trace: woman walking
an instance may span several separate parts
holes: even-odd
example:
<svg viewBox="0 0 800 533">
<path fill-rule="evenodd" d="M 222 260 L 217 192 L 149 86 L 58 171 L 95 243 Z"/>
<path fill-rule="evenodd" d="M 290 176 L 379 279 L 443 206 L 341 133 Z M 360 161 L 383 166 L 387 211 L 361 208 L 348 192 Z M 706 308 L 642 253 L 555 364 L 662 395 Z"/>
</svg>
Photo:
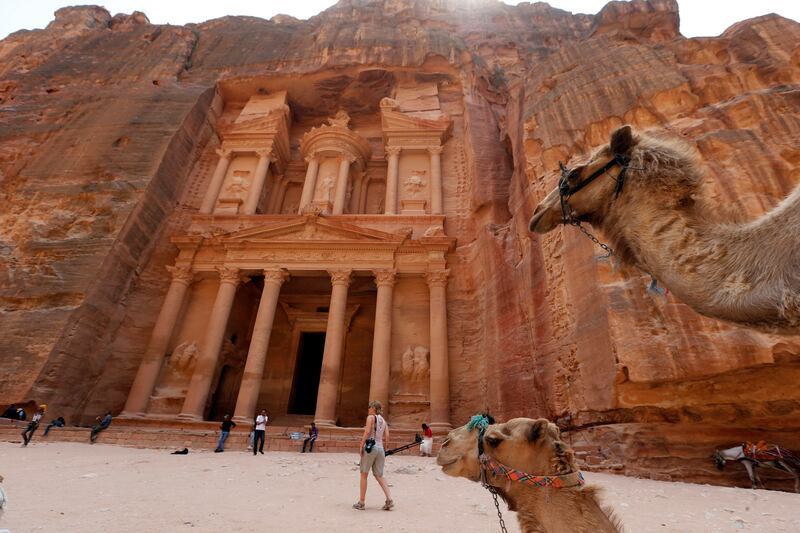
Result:
<svg viewBox="0 0 800 533">
<path fill-rule="evenodd" d="M 394 505 L 389 491 L 388 484 L 383 475 L 385 454 L 383 442 L 389 437 L 389 431 L 385 420 L 382 416 L 382 404 L 378 401 L 371 401 L 368 406 L 368 414 L 363 435 L 360 444 L 360 494 L 358 502 L 354 503 L 352 508 L 364 511 L 369 471 L 371 470 L 376 480 L 385 494 L 386 500 L 382 509 L 388 511 L 392 509 Z"/>
</svg>

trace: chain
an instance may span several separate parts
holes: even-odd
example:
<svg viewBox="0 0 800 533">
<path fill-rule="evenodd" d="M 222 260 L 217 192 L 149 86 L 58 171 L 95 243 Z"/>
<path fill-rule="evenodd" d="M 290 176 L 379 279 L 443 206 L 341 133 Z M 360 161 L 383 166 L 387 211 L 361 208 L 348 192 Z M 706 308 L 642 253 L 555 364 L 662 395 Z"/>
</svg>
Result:
<svg viewBox="0 0 800 533">
<path fill-rule="evenodd" d="M 486 487 L 492 495 L 497 512 L 501 530 L 502 533 L 507 533 L 507 530 L 502 514 L 498 500 L 497 490 L 493 486 L 486 485 Z"/>
<path fill-rule="evenodd" d="M 594 243 L 602 249 L 607 252 L 604 256 L 600 256 L 599 260 L 600 259 L 607 259 L 611 257 L 614 253 L 612 248 L 598 240 L 593 234 L 589 232 L 586 228 L 582 226 L 581 222 L 577 220 L 571 220 L 569 223 L 577 228 L 587 237 Z"/>
</svg>

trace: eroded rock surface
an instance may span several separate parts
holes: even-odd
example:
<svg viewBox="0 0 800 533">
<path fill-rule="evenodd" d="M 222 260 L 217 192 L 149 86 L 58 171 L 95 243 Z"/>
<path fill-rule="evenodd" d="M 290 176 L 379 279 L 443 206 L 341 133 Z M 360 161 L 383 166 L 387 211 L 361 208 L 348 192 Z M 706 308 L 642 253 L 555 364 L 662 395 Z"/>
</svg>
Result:
<svg viewBox="0 0 800 533">
<path fill-rule="evenodd" d="M 217 131 L 225 126 L 216 83 L 276 78 L 299 80 L 293 107 L 323 118 L 343 108 L 353 115 L 376 110 L 381 97 L 391 96 L 400 78 L 439 83 L 442 106 L 461 110 L 459 149 L 445 155 L 445 164 L 460 170 L 444 178 L 447 233 L 458 238 L 448 290 L 451 409 L 454 424 L 487 407 L 498 417 L 545 416 L 558 421 L 582 451 L 588 466 L 633 474 L 648 474 L 725 482 L 707 459 L 710 447 L 761 438 L 800 448 L 800 338 L 769 336 L 701 317 L 674 299 L 646 292 L 649 278 L 638 272 L 617 272 L 611 262 L 597 260 L 598 250 L 572 227 L 537 237 L 526 231 L 532 208 L 553 185 L 558 161 L 591 151 L 622 123 L 666 129 L 697 147 L 707 177 L 706 192 L 723 214 L 752 218 L 771 208 L 800 182 L 800 24 L 772 15 L 737 23 L 719 37 L 687 39 L 679 35 L 677 2 L 670 0 L 612 2 L 596 15 L 573 15 L 540 3 L 509 6 L 493 1 L 344 0 L 312 19 L 227 17 L 185 27 L 152 25 L 143 13 L 113 16 L 100 7 L 63 8 L 45 30 L 17 32 L 0 42 L 0 355 L 0 402 L 42 400 L 77 421 L 122 407 L 169 281 L 162 268 L 175 258 L 168 236 L 185 227 L 204 192 L 197 187 L 213 167 Z M 459 78 L 460 92 L 446 90 L 444 71 Z"/>
</svg>

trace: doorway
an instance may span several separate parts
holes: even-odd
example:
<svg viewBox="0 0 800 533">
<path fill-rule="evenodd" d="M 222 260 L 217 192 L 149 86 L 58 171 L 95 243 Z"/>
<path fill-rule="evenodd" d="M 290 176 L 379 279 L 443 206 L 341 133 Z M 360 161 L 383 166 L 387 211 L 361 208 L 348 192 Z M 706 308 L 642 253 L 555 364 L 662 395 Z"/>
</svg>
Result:
<svg viewBox="0 0 800 533">
<path fill-rule="evenodd" d="M 222 367 L 217 387 L 213 394 L 209 413 L 205 420 L 221 420 L 225 414 L 233 415 L 237 399 L 242 377 L 242 368 L 237 368 L 230 365 L 226 365 Z"/>
<path fill-rule="evenodd" d="M 326 333 L 324 332 L 302 332 L 299 341 L 294 374 L 288 408 L 288 414 L 311 415 L 315 414 Z"/>
</svg>

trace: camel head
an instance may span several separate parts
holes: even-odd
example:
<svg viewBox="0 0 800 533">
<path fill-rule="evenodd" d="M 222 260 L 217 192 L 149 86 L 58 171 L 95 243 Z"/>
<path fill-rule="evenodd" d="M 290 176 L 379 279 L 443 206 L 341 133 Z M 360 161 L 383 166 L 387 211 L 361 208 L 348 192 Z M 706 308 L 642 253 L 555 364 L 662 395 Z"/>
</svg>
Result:
<svg viewBox="0 0 800 533">
<path fill-rule="evenodd" d="M 545 419 L 516 418 L 504 423 L 488 425 L 483 436 L 483 448 L 485 453 L 506 466 L 535 475 L 554 475 L 565 474 L 577 470 L 572 450 L 560 440 L 560 432 L 556 426 Z M 468 424 L 450 432 L 437 457 L 437 464 L 442 467 L 443 472 L 451 476 L 464 477 L 473 481 L 481 481 L 481 467 L 478 456 L 478 445 L 479 429 Z M 505 493 L 508 489 L 506 478 L 493 480 L 488 474 L 487 481 Z"/>
<path fill-rule="evenodd" d="M 568 197 L 569 208 L 571 217 L 582 222 L 596 223 L 604 216 L 618 194 L 616 178 L 621 170 L 621 166 L 614 166 Z M 574 166 L 566 175 L 567 184 L 573 189 L 597 172 L 602 172 L 603 167 L 615 158 L 630 158 L 633 150 L 640 140 L 639 136 L 634 134 L 631 127 L 626 125 L 617 129 L 612 133 L 609 144 L 602 147 L 593 154 L 588 162 Z M 535 209 L 529 224 L 529 230 L 540 233 L 546 233 L 554 229 L 563 222 L 563 217 L 560 191 L 557 185 Z"/>
</svg>

